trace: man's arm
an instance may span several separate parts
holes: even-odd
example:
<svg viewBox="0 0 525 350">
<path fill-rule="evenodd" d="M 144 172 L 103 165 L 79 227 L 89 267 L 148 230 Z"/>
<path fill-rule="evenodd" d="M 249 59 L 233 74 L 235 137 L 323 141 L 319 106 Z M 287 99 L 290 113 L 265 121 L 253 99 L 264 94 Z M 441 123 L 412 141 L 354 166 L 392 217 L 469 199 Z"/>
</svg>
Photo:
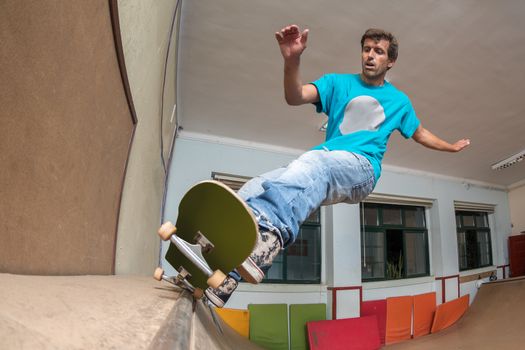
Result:
<svg viewBox="0 0 525 350">
<path fill-rule="evenodd" d="M 299 66 L 300 68 L 300 57 L 306 46 L 308 34 L 308 29 L 301 32 L 298 26 L 294 25 L 290 25 L 275 33 L 284 61 L 284 89 L 286 102 L 290 105 L 302 105 L 302 104 L 318 102 L 319 98 L 318 92 L 315 86 L 311 84 L 307 84 L 303 85 L 300 75 Z"/>
<path fill-rule="evenodd" d="M 428 148 L 441 151 L 454 152 L 459 152 L 470 144 L 470 139 L 462 139 L 458 141 L 453 144 L 451 144 L 441 139 L 420 125 L 415 132 L 412 137 L 415 141 L 424 146 Z"/>
</svg>

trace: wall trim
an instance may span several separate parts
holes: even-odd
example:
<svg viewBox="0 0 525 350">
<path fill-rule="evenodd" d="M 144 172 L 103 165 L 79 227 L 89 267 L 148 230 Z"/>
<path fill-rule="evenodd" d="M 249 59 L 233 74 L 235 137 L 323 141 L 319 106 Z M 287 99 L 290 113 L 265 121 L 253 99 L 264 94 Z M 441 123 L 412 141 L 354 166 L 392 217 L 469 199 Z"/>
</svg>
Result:
<svg viewBox="0 0 525 350">
<path fill-rule="evenodd" d="M 442 299 L 442 301 L 443 305 L 446 301 L 446 280 L 456 278 L 457 280 L 457 284 L 458 296 L 459 299 L 460 295 L 460 276 L 458 273 L 457 275 L 445 276 L 439 277 L 435 277 L 436 281 L 441 281 Z"/>
<path fill-rule="evenodd" d="M 523 186 L 525 186 L 525 180 L 520 180 L 522 181 L 519 181 L 508 186 L 508 190 L 513 190 Z"/>
<path fill-rule="evenodd" d="M 262 143 L 253 142 L 245 140 L 223 137 L 181 130 L 178 135 L 178 138 L 188 140 L 205 142 L 210 143 L 238 147 L 248 149 L 261 150 L 275 153 L 284 154 L 295 156 L 299 156 L 307 150 L 296 149 L 285 147 Z"/>
<path fill-rule="evenodd" d="M 420 285 L 424 284 L 433 283 L 435 279 L 433 276 L 425 276 L 423 277 L 407 278 L 395 280 L 374 281 L 368 282 L 363 282 L 363 290 L 385 289 L 392 288 L 397 288 L 415 285 Z"/>
<path fill-rule="evenodd" d="M 249 292 L 262 293 L 260 292 L 277 293 L 326 293 L 327 289 L 326 285 L 318 284 L 292 284 L 270 283 L 260 283 L 255 285 L 245 282 L 240 282 L 237 288 L 237 291 Z"/>
<path fill-rule="evenodd" d="M 336 320 L 337 318 L 337 292 L 340 291 L 353 291 L 357 290 L 359 293 L 359 307 L 361 310 L 361 306 L 363 301 L 363 290 L 362 286 L 350 286 L 346 287 L 328 287 L 327 290 L 332 292 L 332 320 Z"/>
<path fill-rule="evenodd" d="M 474 275 L 478 276 L 477 275 L 487 272 L 494 272 L 497 267 L 493 265 L 489 266 L 484 267 L 469 270 L 461 271 L 460 273 L 460 277 L 464 277 Z"/>
<path fill-rule="evenodd" d="M 493 268 L 491 270 L 472 274 L 466 275 L 461 275 L 460 279 L 460 283 L 466 283 L 483 279 L 489 277 L 495 273 L 497 272 L 497 270 Z"/>
<path fill-rule="evenodd" d="M 264 151 L 295 156 L 298 156 L 308 150 L 302 149 L 291 148 L 262 143 L 253 142 L 245 140 L 231 138 L 212 135 L 189 131 L 181 130 L 177 137 L 181 139 L 205 142 L 210 143 Z M 467 187 L 475 187 L 506 192 L 510 189 L 506 186 L 471 179 L 456 177 L 434 173 L 391 165 L 387 164 L 383 164 L 382 168 L 387 171 L 402 174 L 429 177 L 462 184 Z M 525 179 L 523 184 L 525 185 Z"/>
<path fill-rule="evenodd" d="M 482 181 L 472 179 L 464 178 L 457 177 L 434 173 L 424 171 L 420 170 L 412 169 L 401 167 L 385 164 L 382 169 L 396 173 L 423 176 L 430 177 L 446 181 L 449 181 L 457 183 L 462 183 L 466 188 L 472 187 L 476 187 L 491 190 L 496 190 L 506 192 L 508 191 L 508 186 L 500 185 Z"/>
<path fill-rule="evenodd" d="M 455 210 L 460 211 L 472 211 L 488 213 L 494 213 L 496 205 L 492 204 L 480 203 L 461 201 L 454 200 L 454 204 Z"/>
<path fill-rule="evenodd" d="M 503 265 L 497 266 L 497 269 L 500 269 L 501 267 L 503 274 L 503 279 L 504 279 L 508 278 L 506 276 L 506 270 L 509 269 L 510 269 L 510 264 L 505 264 L 507 265 Z"/>
<path fill-rule="evenodd" d="M 363 202 L 368 203 L 394 204 L 399 205 L 424 206 L 428 208 L 433 206 L 435 200 L 431 199 L 418 197 L 404 196 L 385 194 L 372 192 L 368 197 L 363 200 Z"/>
</svg>

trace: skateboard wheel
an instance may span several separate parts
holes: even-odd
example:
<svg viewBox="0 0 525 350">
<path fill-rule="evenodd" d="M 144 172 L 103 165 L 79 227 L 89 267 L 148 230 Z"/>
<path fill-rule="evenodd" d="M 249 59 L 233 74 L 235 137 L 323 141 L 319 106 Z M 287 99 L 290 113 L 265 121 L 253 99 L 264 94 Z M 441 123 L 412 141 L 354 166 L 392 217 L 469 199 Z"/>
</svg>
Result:
<svg viewBox="0 0 525 350">
<path fill-rule="evenodd" d="M 217 288 L 223 283 L 226 278 L 226 275 L 222 272 L 223 271 L 217 270 L 208 278 L 207 283 L 207 284 L 213 288 Z"/>
<path fill-rule="evenodd" d="M 204 294 L 203 290 L 199 288 L 195 288 L 194 292 L 193 293 L 193 297 L 196 299 L 200 299 L 202 298 Z"/>
<path fill-rule="evenodd" d="M 159 228 L 158 233 L 161 238 L 165 241 L 169 240 L 172 235 L 175 234 L 176 230 L 176 228 L 170 221 L 166 222 Z"/>
<path fill-rule="evenodd" d="M 157 267 L 154 272 L 153 276 L 155 280 L 161 281 L 162 279 L 163 273 L 164 275 L 164 270 L 162 268 L 158 267 Z"/>
</svg>

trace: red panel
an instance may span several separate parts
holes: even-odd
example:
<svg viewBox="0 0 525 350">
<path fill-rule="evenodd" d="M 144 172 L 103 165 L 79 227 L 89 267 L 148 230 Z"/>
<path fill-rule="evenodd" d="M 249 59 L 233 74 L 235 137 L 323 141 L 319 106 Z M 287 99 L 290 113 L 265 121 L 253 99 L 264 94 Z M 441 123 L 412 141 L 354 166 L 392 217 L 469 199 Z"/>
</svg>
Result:
<svg viewBox="0 0 525 350">
<path fill-rule="evenodd" d="M 378 323 L 378 327 L 380 338 L 381 344 L 385 344 L 386 326 L 386 314 L 387 306 L 386 299 L 382 299 L 384 300 L 380 300 L 366 301 L 361 303 L 361 307 L 360 316 L 362 317 L 375 315 L 377 319 Z"/>
<path fill-rule="evenodd" d="M 431 330 L 432 324 L 434 318 L 434 314 L 436 309 L 436 295 L 435 291 L 430 293 L 422 294 L 414 296 L 413 324 L 414 332 L 414 338 L 425 335 L 429 334 Z"/>
<path fill-rule="evenodd" d="M 335 320 L 307 322 L 309 344 L 311 350 L 366 350 L 379 349 L 381 346 L 377 324 L 377 320 L 376 316 L 368 316 L 364 317 Z"/>
<path fill-rule="evenodd" d="M 469 304 L 469 296 L 468 294 L 462 297 L 445 303 L 438 306 L 436 310 L 434 319 L 431 331 L 431 333 L 435 333 L 446 328 L 450 326 L 460 319 L 465 312 L 468 308 Z"/>
<path fill-rule="evenodd" d="M 509 251 L 510 273 L 510 277 L 515 277 L 525 275 L 525 235 L 516 235 L 509 237 Z"/>
<path fill-rule="evenodd" d="M 386 333 L 386 344 L 391 344 L 411 339 L 412 314 L 413 298 L 412 296 L 403 296 L 401 297 L 397 297 L 387 298 L 387 310 Z"/>
</svg>

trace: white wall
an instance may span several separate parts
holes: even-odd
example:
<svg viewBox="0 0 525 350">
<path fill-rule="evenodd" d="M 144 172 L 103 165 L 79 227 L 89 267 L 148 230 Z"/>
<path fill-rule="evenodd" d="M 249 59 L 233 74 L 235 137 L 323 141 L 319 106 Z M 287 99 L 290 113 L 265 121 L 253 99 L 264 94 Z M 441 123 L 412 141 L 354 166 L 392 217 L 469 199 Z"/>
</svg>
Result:
<svg viewBox="0 0 525 350">
<path fill-rule="evenodd" d="M 513 225 L 512 234 L 519 234 L 523 231 L 525 231 L 525 184 L 522 184 L 521 186 L 511 189 L 509 193 L 509 201 L 510 209 L 511 221 Z"/>
<path fill-rule="evenodd" d="M 510 233 L 510 221 L 508 199 L 506 191 L 460 180 L 386 167 L 374 193 L 415 197 L 432 200 L 434 204 L 428 211 L 431 254 L 431 277 L 388 282 L 363 283 L 363 300 L 382 299 L 389 296 L 412 295 L 436 291 L 438 302 L 441 301 L 441 283 L 434 278 L 459 274 L 458 265 L 454 200 L 495 205 L 495 214 L 491 216 L 491 226 L 494 266 L 507 264 L 506 238 Z M 350 287 L 361 286 L 360 253 L 360 225 L 358 205 L 340 204 L 323 209 L 322 245 L 323 255 L 322 286 L 266 285 L 255 286 L 242 284 L 226 306 L 234 308 L 245 308 L 250 303 L 330 303 L 332 291 L 327 291 L 328 287 Z M 167 219 L 175 220 L 177 216 L 177 205 L 185 191 L 195 182 L 209 178 L 214 171 L 246 176 L 253 176 L 286 164 L 300 153 L 292 150 L 267 150 L 257 149 L 246 144 L 234 145 L 235 140 L 200 140 L 198 135 L 183 134 L 177 141 L 168 188 L 168 198 L 165 215 Z M 337 309 L 338 317 L 358 316 L 359 292 L 345 290 L 337 294 Z M 457 278 L 446 281 L 447 300 L 457 298 Z M 461 286 L 461 294 L 474 293 L 475 284 L 466 284 Z M 174 271 L 165 261 L 163 265 L 167 272 Z M 164 244 L 163 255 L 168 247 Z"/>
</svg>

